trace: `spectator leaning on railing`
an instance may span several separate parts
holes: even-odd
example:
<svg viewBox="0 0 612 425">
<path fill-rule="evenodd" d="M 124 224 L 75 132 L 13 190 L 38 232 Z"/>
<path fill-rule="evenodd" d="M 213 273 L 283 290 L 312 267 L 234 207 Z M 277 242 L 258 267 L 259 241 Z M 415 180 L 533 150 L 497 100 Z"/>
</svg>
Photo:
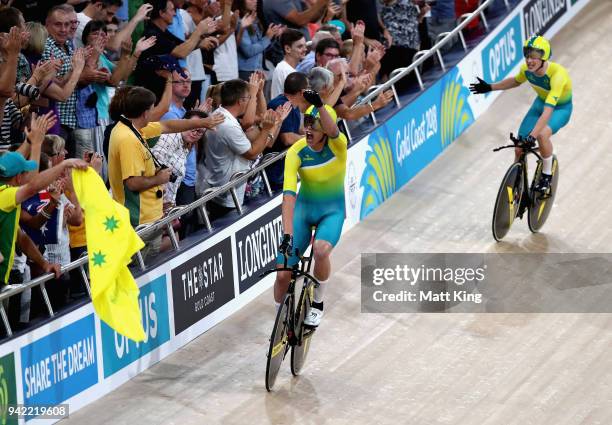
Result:
<svg viewBox="0 0 612 425">
<path fill-rule="evenodd" d="M 178 133 L 196 128 L 213 128 L 226 118 L 219 115 L 197 120 L 169 120 L 161 122 L 149 122 L 154 108 L 155 96 L 151 91 L 142 87 L 133 87 L 125 94 L 123 113 L 110 135 L 109 154 L 109 179 L 114 199 L 128 208 L 132 225 L 149 224 L 161 218 L 163 214 L 163 186 L 171 179 L 171 171 L 166 164 L 160 163 L 152 153 L 146 140 L 167 133 Z M 149 236 L 144 254 L 160 252 L 162 233 Z"/>
<path fill-rule="evenodd" d="M 168 165 L 176 179 L 167 183 L 165 189 L 163 201 L 165 211 L 175 205 L 179 206 L 191 204 L 197 199 L 195 187 L 197 178 L 197 162 L 198 151 L 204 149 L 203 137 L 207 129 L 201 128 L 197 128 L 177 133 L 163 134 L 151 151 L 161 163 Z M 181 217 L 181 237 L 191 233 L 197 226 L 193 212 Z M 206 113 L 200 110 L 189 110 L 183 117 L 188 120 L 194 120 L 207 117 Z"/>
<path fill-rule="evenodd" d="M 221 106 L 215 111 L 222 114 L 225 119 L 214 131 L 207 134 L 204 184 L 205 188 L 222 186 L 229 182 L 233 174 L 239 171 L 248 171 L 252 160 L 256 159 L 263 151 L 266 146 L 271 146 L 281 122 L 277 120 L 276 111 L 268 110 L 264 116 L 261 126 L 262 130 L 254 141 L 249 141 L 238 120 L 245 112 L 251 98 L 248 83 L 238 79 L 223 83 L 221 90 Z M 216 219 L 225 215 L 236 207 L 230 193 L 226 192 L 206 204 L 211 219 Z M 243 202 L 246 183 L 237 187 L 238 202 Z"/>
</svg>

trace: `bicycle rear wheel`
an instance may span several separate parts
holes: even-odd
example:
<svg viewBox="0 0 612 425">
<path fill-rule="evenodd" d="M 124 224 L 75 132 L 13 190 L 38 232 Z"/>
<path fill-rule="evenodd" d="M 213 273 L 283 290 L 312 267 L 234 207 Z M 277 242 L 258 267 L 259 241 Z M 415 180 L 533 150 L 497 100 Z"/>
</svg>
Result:
<svg viewBox="0 0 612 425">
<path fill-rule="evenodd" d="M 508 232 L 518 212 L 523 191 L 523 177 L 522 179 L 523 165 L 519 162 L 511 165 L 503 178 L 498 192 L 493 213 L 492 226 L 492 230 L 493 236 L 496 241 L 500 241 Z"/>
<path fill-rule="evenodd" d="M 536 233 L 540 230 L 545 223 L 549 215 L 553 205 L 557 188 L 559 176 L 559 168 L 556 156 L 553 156 L 552 177 L 550 191 L 548 196 L 543 196 L 533 190 L 535 184 L 540 178 L 542 167 L 542 162 L 538 160 L 538 163 L 530 191 L 532 202 L 529 209 L 528 218 L 528 225 L 531 232 Z"/>
<path fill-rule="evenodd" d="M 296 315 L 296 324 L 295 328 L 298 333 L 297 338 L 297 344 L 292 346 L 291 357 L 291 371 L 294 376 L 298 376 L 305 362 L 310 346 L 310 341 L 315 329 L 305 328 L 303 323 L 306 315 L 312 303 L 314 295 L 314 284 L 310 283 L 303 287 L 297 308 Z"/>
<path fill-rule="evenodd" d="M 275 383 L 278 372 L 286 354 L 288 347 L 288 334 L 287 330 L 289 325 L 289 307 L 291 304 L 291 295 L 287 294 L 278 309 L 271 336 L 267 358 L 265 383 L 267 391 L 271 391 Z"/>
</svg>

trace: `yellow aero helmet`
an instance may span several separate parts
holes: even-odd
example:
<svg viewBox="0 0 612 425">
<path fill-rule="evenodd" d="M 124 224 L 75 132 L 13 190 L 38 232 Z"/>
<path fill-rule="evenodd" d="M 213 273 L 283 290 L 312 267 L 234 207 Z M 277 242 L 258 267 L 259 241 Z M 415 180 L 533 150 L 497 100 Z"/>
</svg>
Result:
<svg viewBox="0 0 612 425">
<path fill-rule="evenodd" d="M 532 53 L 537 53 L 540 57 L 541 60 L 546 61 L 550 59 L 551 53 L 551 47 L 549 41 L 545 38 L 539 35 L 535 35 L 524 41 L 523 52 L 524 57 L 528 57 Z"/>
</svg>

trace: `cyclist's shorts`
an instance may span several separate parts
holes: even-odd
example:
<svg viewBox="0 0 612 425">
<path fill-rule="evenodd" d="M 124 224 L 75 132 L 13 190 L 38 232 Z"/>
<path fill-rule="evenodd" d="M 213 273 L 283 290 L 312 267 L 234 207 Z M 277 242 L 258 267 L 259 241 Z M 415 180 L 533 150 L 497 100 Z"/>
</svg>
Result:
<svg viewBox="0 0 612 425">
<path fill-rule="evenodd" d="M 538 97 L 533 103 L 522 122 L 519 131 L 519 136 L 524 137 L 528 136 L 535 126 L 544 109 L 545 103 Z M 557 105 L 554 109 L 548 124 L 554 134 L 569 122 L 572 112 L 572 102 L 562 105 Z"/>
<path fill-rule="evenodd" d="M 329 242 L 333 247 L 339 241 L 345 217 L 345 210 L 343 204 L 322 205 L 318 204 L 315 205 L 302 202 L 297 198 L 295 206 L 293 224 L 294 228 L 293 237 L 293 255 L 288 259 L 287 266 L 291 267 L 299 262 L 299 257 L 296 253 L 296 248 L 299 254 L 303 255 L 310 244 L 312 232 L 312 228 L 316 225 L 315 240 L 323 240 Z M 277 256 L 277 264 L 284 265 L 284 258 L 280 252 Z"/>
</svg>

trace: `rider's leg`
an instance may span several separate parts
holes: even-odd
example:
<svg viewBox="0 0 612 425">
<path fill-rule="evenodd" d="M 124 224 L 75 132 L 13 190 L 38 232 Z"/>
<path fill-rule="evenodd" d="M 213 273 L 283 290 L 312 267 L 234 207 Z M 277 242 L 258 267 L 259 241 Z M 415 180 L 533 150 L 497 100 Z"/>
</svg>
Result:
<svg viewBox="0 0 612 425">
<path fill-rule="evenodd" d="M 518 131 L 518 137 L 524 138 L 528 136 L 531 132 L 535 126 L 540 117 L 543 110 L 544 103 L 538 98 L 536 98 L 525 116 L 522 121 L 520 127 Z M 515 149 L 515 162 L 518 160 L 522 152 L 522 149 Z"/>
<path fill-rule="evenodd" d="M 313 245 L 315 266 L 314 267 L 314 276 L 320 284 L 314 291 L 314 301 L 317 303 L 322 303 L 324 291 L 331 272 L 331 268 L 330 255 L 333 248 L 329 242 L 322 240 L 316 240 Z"/>
<path fill-rule="evenodd" d="M 306 215 L 306 212 L 301 203 L 297 202 L 294 212 L 293 229 L 294 227 L 293 240 L 293 250 L 292 254 L 287 260 L 286 267 L 292 267 L 299 262 L 299 255 L 302 257 L 310 242 L 311 236 L 311 226 Z M 287 271 L 277 273 L 274 289 L 274 297 L 276 303 L 280 303 L 288 289 L 291 276 L 291 272 Z M 285 258 L 279 253 L 276 260 L 277 268 L 285 267 Z"/>
<path fill-rule="evenodd" d="M 543 165 L 542 172 L 547 175 L 552 175 L 553 151 L 553 147 L 551 137 L 553 133 L 550 127 L 545 127 L 537 138 L 538 142 L 539 150 L 543 161 Z"/>
<path fill-rule="evenodd" d="M 277 305 L 281 303 L 284 296 L 288 289 L 289 284 L 291 276 L 291 272 L 286 271 L 276 273 L 276 278 L 274 286 L 274 298 Z"/>
</svg>

